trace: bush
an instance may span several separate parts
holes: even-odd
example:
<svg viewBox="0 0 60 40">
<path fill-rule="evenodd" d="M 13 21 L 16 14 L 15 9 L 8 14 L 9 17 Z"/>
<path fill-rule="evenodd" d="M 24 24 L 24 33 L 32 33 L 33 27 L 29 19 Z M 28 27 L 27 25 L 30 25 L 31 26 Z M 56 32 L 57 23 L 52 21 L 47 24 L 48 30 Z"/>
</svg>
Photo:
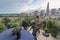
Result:
<svg viewBox="0 0 60 40">
<path fill-rule="evenodd" d="M 31 22 L 32 18 L 31 18 L 27 16 L 26 15 L 25 21 L 29 23 Z"/>
<path fill-rule="evenodd" d="M 55 30 L 51 30 L 51 36 L 53 37 L 57 37 L 57 32 Z"/>
<path fill-rule="evenodd" d="M 0 30 L 6 30 L 5 25 L 4 24 L 0 24 Z"/>
<path fill-rule="evenodd" d="M 52 37 L 56 37 L 57 35 L 57 31 L 56 22 L 53 20 L 48 20 L 47 22 L 47 26 L 50 32 Z"/>
<path fill-rule="evenodd" d="M 20 26 L 19 22 L 12 22 L 10 25 L 11 28 L 18 27 Z"/>
<path fill-rule="evenodd" d="M 52 36 L 52 37 L 56 37 L 57 35 L 57 25 L 55 20 L 46 20 L 41 22 L 43 23 L 41 24 L 44 24 L 44 28 L 46 28 L 46 26 L 47 26 L 49 34 L 50 32 Z"/>
<path fill-rule="evenodd" d="M 60 29 L 60 25 L 58 24 L 55 25 L 57 29 Z"/>
<path fill-rule="evenodd" d="M 46 20 L 45 20 L 41 22 L 41 25 L 43 26 L 43 30 L 46 26 Z"/>
<path fill-rule="evenodd" d="M 5 26 L 12 20 L 6 17 L 3 19 L 3 23 L 5 23 Z"/>
<path fill-rule="evenodd" d="M 54 23 L 50 20 L 48 20 L 47 23 L 46 23 L 48 28 L 52 28 L 53 25 L 51 24 Z"/>
</svg>

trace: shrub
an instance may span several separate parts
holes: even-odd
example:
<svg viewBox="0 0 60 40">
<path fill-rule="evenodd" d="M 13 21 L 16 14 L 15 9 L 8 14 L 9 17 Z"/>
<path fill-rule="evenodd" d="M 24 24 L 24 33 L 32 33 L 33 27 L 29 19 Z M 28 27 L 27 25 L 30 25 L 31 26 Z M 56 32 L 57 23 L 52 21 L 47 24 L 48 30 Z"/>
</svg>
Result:
<svg viewBox="0 0 60 40">
<path fill-rule="evenodd" d="M 26 15 L 25 21 L 29 23 L 31 22 L 32 18 L 31 18 L 27 16 Z"/>
<path fill-rule="evenodd" d="M 19 22 L 12 22 L 10 25 L 11 28 L 18 27 L 20 26 Z"/>
<path fill-rule="evenodd" d="M 3 23 L 5 23 L 5 26 L 12 20 L 6 17 L 3 19 Z"/>
<path fill-rule="evenodd" d="M 56 37 L 57 35 L 57 31 L 56 22 L 54 20 L 51 20 L 47 21 L 47 26 L 50 32 L 52 37 Z"/>
<path fill-rule="evenodd" d="M 56 37 L 57 36 L 57 32 L 55 30 L 51 30 L 51 35 L 52 37 Z"/>
<path fill-rule="evenodd" d="M 41 25 L 43 26 L 43 30 L 46 26 L 46 20 L 45 20 L 41 22 Z"/>
<path fill-rule="evenodd" d="M 47 23 L 46 23 L 48 28 L 52 28 L 52 21 L 50 20 L 48 20 Z"/>
<path fill-rule="evenodd" d="M 44 26 L 45 29 L 47 25 L 48 31 L 50 34 L 51 32 L 52 37 L 56 37 L 57 35 L 57 26 L 55 25 L 57 25 L 55 20 L 46 20 L 41 23 L 45 25 Z"/>
<path fill-rule="evenodd" d="M 5 25 L 4 24 L 0 24 L 0 30 L 6 30 Z"/>
</svg>

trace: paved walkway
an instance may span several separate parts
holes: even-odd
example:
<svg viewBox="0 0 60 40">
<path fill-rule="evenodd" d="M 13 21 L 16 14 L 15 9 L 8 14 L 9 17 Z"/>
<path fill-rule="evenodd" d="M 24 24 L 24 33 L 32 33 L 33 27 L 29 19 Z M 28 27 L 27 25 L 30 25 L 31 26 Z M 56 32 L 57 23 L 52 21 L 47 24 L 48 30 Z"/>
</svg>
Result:
<svg viewBox="0 0 60 40">
<path fill-rule="evenodd" d="M 53 38 L 49 33 L 49 37 L 46 37 L 42 35 L 42 32 L 45 32 L 42 30 L 40 30 L 40 33 L 37 39 L 40 40 L 60 40 L 60 36 L 58 34 L 57 38 Z M 30 32 L 32 33 L 32 29 Z"/>
<path fill-rule="evenodd" d="M 51 37 L 51 35 L 48 37 L 43 36 L 42 33 L 43 32 L 45 31 L 41 30 L 40 31 L 40 35 L 38 36 L 38 40 L 58 40 L 55 38 Z"/>
</svg>

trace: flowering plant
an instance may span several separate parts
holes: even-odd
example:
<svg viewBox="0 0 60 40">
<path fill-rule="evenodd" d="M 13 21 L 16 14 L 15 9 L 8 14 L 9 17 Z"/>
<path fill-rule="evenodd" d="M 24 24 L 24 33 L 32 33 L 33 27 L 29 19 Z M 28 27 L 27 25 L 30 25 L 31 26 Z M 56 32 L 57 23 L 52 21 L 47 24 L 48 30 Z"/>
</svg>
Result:
<svg viewBox="0 0 60 40">
<path fill-rule="evenodd" d="M 17 36 L 17 38 L 18 40 L 21 36 L 20 30 L 21 31 L 19 28 L 13 28 L 12 33 L 12 34 Z"/>
</svg>

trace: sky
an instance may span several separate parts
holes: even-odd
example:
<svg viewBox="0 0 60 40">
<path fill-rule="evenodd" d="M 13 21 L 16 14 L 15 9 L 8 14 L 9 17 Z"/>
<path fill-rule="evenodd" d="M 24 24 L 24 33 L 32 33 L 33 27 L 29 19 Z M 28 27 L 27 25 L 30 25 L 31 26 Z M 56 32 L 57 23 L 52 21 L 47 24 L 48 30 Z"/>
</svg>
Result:
<svg viewBox="0 0 60 40">
<path fill-rule="evenodd" d="M 0 0 L 0 13 L 17 13 L 24 12 L 32 10 L 42 9 L 46 9 L 47 5 L 47 4 L 49 1 L 50 9 L 55 8 L 59 8 L 60 6 L 60 0 Z"/>
</svg>

